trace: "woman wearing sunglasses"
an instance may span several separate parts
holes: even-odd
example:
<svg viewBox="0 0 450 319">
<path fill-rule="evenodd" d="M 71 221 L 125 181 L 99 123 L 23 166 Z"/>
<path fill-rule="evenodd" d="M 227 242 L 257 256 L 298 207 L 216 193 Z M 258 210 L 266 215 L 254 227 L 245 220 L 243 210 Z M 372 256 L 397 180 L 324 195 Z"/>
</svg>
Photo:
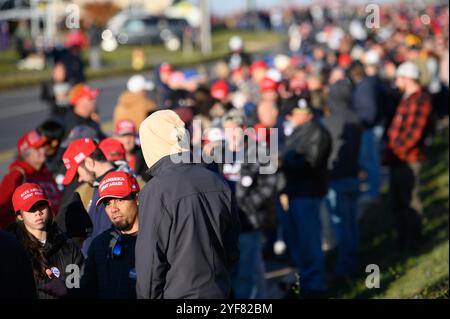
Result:
<svg viewBox="0 0 450 319">
<path fill-rule="evenodd" d="M 77 276 L 83 263 L 83 257 L 79 249 L 72 240 L 66 237 L 58 228 L 54 222 L 53 214 L 50 207 L 49 201 L 45 195 L 43 190 L 39 185 L 31 183 L 24 183 L 15 190 L 12 199 L 14 210 L 16 213 L 16 221 L 10 228 L 24 247 L 30 260 L 37 289 L 37 294 L 39 299 L 53 299 L 67 297 L 73 295 L 73 291 L 66 286 L 66 278 L 70 276 L 71 283 L 75 288 L 77 285 Z"/>
<path fill-rule="evenodd" d="M 108 173 L 99 184 L 99 199 L 95 205 L 104 205 L 106 213 L 113 224 L 111 228 L 94 238 L 89 248 L 83 276 L 81 280 L 81 286 L 84 297 L 106 299 L 136 299 L 135 247 L 138 229 L 138 199 L 139 185 L 133 176 L 125 172 L 117 171 Z"/>
</svg>

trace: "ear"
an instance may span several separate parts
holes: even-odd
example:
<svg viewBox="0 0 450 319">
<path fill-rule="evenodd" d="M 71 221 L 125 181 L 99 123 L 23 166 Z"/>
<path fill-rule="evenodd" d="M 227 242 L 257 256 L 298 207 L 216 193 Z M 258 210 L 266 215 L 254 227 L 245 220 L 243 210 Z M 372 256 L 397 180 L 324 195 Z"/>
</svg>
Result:
<svg viewBox="0 0 450 319">
<path fill-rule="evenodd" d="M 53 147 L 57 147 L 59 143 L 59 141 L 55 139 L 51 141 L 51 146 Z"/>
<path fill-rule="evenodd" d="M 21 213 L 17 213 L 16 218 L 17 220 L 22 221 L 24 220 Z"/>
<path fill-rule="evenodd" d="M 93 169 L 95 165 L 95 163 L 93 159 L 89 157 L 88 156 L 85 160 L 85 166 L 89 171 L 93 171 Z"/>
</svg>

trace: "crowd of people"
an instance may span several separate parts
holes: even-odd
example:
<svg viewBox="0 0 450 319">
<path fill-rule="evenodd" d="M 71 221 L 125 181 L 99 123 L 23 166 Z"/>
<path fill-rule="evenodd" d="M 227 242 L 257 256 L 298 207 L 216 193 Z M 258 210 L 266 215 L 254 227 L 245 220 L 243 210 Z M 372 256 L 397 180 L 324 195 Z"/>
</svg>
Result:
<svg viewBox="0 0 450 319">
<path fill-rule="evenodd" d="M 358 217 L 362 209 L 380 201 L 381 184 L 389 183 L 391 209 L 396 222 L 397 246 L 391 249 L 412 251 L 421 245 L 423 214 L 418 192 L 421 165 L 424 160 L 427 140 L 448 124 L 449 53 L 448 48 L 448 6 L 428 5 L 421 9 L 398 6 L 382 7 L 379 28 L 366 28 L 361 12 L 316 15 L 307 10 L 302 12 L 300 22 L 291 26 L 289 33 L 297 36 L 301 43 L 289 52 L 254 56 L 246 53 L 244 41 L 236 35 L 229 40 L 230 53 L 225 60 L 201 67 L 181 70 L 165 62 L 155 68 L 155 79 L 136 74 L 128 80 L 126 91 L 118 97 L 113 116 L 113 132 L 110 137 L 101 130 L 96 99 L 101 92 L 81 81 L 69 82 L 67 64 L 55 63 L 52 79 L 43 85 L 42 98 L 50 104 L 51 118 L 22 136 L 17 142 L 17 159 L 11 164 L 0 185 L 0 228 L 12 234 L 0 233 L 10 252 L 11 268 L 19 263 L 29 274 L 21 276 L 21 285 L 0 276 L 13 297 L 64 298 L 269 298 L 265 275 L 266 261 L 283 256 L 299 271 L 301 298 L 322 298 L 331 285 L 350 279 L 362 269 L 358 262 Z M 324 207 L 335 239 L 337 256 L 332 273 L 327 273 L 323 245 L 324 224 L 321 212 Z M 69 289 L 65 280 L 69 265 L 80 267 L 80 285 Z M 389 167 L 389 180 L 383 181 L 382 166 Z M 200 162 L 191 161 L 198 150 L 202 154 Z M 261 154 L 268 154 L 274 160 L 266 161 Z M 188 161 L 175 161 L 187 154 Z M 154 100 L 149 98 L 148 91 L 154 91 Z"/>
</svg>

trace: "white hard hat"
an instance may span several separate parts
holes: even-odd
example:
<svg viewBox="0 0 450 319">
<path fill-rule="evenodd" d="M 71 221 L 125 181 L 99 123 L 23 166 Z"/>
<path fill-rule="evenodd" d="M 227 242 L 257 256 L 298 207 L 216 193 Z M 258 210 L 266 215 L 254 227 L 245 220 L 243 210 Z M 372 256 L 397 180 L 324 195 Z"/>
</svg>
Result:
<svg viewBox="0 0 450 319">
<path fill-rule="evenodd" d="M 396 76 L 400 77 L 404 77 L 416 80 L 420 79 L 419 78 L 419 70 L 416 64 L 412 62 L 408 61 L 403 63 L 397 68 Z"/>
<path fill-rule="evenodd" d="M 232 36 L 229 41 L 229 47 L 231 51 L 237 51 L 242 49 L 243 47 L 243 41 L 241 37 L 237 36 Z"/>
<path fill-rule="evenodd" d="M 149 91 L 154 89 L 154 83 L 150 81 L 146 81 L 146 79 L 141 75 L 134 75 L 128 80 L 127 85 L 127 89 L 132 92 L 139 92 L 144 90 L 148 90 Z"/>
</svg>

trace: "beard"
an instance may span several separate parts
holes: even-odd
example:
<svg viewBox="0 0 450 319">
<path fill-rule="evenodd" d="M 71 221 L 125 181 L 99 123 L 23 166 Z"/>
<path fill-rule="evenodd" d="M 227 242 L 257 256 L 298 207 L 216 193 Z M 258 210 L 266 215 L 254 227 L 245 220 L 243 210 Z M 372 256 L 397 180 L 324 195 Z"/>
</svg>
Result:
<svg viewBox="0 0 450 319">
<path fill-rule="evenodd" d="M 117 230 L 122 231 L 127 231 L 131 229 L 132 227 L 132 225 L 126 221 L 123 222 L 115 224 L 114 225 Z"/>
</svg>

